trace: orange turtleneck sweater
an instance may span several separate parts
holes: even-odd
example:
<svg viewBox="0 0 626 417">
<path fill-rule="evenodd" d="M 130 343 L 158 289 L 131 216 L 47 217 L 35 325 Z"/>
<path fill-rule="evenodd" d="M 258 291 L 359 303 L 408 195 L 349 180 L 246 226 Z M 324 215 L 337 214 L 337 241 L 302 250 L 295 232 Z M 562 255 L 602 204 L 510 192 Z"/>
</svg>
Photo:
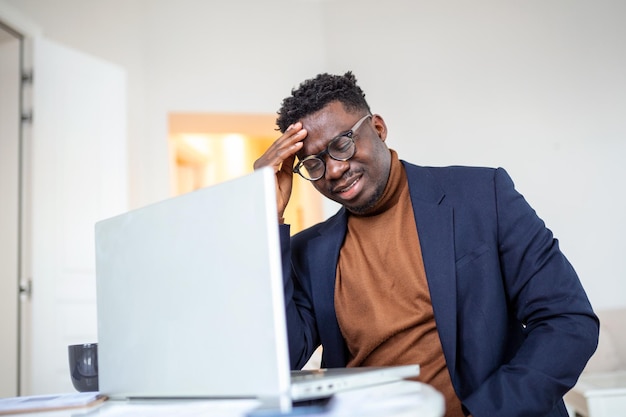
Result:
<svg viewBox="0 0 626 417">
<path fill-rule="evenodd" d="M 434 317 L 405 170 L 395 151 L 390 150 L 392 159 L 390 176 L 382 197 L 371 214 L 366 216 L 350 215 L 348 219 L 348 231 L 341 250 L 337 268 L 334 300 L 338 321 L 351 355 L 348 366 L 379 366 L 418 363 L 422 369 L 418 380 L 432 385 L 444 395 L 446 403 L 446 417 L 463 416 L 460 402 L 453 389 L 443 353 Z"/>
</svg>

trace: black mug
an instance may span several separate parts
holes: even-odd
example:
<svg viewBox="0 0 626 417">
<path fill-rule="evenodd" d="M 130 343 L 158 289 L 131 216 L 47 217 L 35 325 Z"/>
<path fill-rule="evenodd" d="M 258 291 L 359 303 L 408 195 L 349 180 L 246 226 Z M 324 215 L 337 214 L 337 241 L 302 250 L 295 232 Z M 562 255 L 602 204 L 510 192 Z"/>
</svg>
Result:
<svg viewBox="0 0 626 417">
<path fill-rule="evenodd" d="M 68 352 L 71 380 L 75 389 L 80 392 L 85 392 L 98 391 L 98 360 L 97 343 L 80 344 L 68 346 Z"/>
</svg>

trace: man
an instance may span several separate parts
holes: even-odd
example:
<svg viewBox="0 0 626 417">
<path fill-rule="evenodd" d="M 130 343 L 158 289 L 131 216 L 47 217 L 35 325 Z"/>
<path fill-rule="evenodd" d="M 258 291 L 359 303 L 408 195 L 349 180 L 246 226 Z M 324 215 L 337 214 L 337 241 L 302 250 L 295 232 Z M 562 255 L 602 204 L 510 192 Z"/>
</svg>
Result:
<svg viewBox="0 0 626 417">
<path fill-rule="evenodd" d="M 372 113 L 351 71 L 342 76 L 322 74 L 302 83 L 282 104 L 277 122 L 282 134 L 255 163 L 255 168 L 272 165 L 276 173 L 277 199 L 281 236 L 291 368 L 301 368 L 319 345 L 323 346 L 322 367 L 391 365 L 413 363 L 421 364 L 421 381 L 431 384 L 445 395 L 447 416 L 567 416 L 562 397 L 574 383 L 597 345 L 598 322 L 575 272 L 560 250 L 556 240 L 514 186 L 504 169 L 457 167 L 421 167 L 399 160 L 397 154 L 386 146 L 387 128 L 382 116 Z M 309 180 L 320 193 L 344 206 L 333 217 L 290 238 L 288 225 L 283 225 L 283 213 L 289 201 L 294 172 Z"/>
</svg>

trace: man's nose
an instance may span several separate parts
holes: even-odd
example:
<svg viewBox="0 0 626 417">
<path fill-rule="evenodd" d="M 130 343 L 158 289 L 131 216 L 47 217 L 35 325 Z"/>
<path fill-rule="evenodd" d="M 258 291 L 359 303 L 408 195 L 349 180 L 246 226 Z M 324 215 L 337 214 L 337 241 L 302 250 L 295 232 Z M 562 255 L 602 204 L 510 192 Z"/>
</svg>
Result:
<svg viewBox="0 0 626 417">
<path fill-rule="evenodd" d="M 327 156 L 325 163 L 326 167 L 325 173 L 326 179 L 337 179 L 341 177 L 349 168 L 349 161 L 339 161 Z"/>
</svg>

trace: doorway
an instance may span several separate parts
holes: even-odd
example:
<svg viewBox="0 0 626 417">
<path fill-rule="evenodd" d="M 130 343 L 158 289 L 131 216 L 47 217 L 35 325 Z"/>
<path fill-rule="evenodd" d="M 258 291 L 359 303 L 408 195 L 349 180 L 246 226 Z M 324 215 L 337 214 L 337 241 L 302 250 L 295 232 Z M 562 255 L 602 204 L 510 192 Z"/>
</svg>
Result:
<svg viewBox="0 0 626 417">
<path fill-rule="evenodd" d="M 172 193 L 177 195 L 238 177 L 253 171 L 253 164 L 280 134 L 275 129 L 275 115 L 271 114 L 190 113 L 170 113 L 169 118 L 170 173 Z M 323 220 L 322 197 L 310 183 L 294 178 L 292 195 L 285 213 L 285 223 L 291 224 L 291 232 L 295 233 Z"/>
</svg>

